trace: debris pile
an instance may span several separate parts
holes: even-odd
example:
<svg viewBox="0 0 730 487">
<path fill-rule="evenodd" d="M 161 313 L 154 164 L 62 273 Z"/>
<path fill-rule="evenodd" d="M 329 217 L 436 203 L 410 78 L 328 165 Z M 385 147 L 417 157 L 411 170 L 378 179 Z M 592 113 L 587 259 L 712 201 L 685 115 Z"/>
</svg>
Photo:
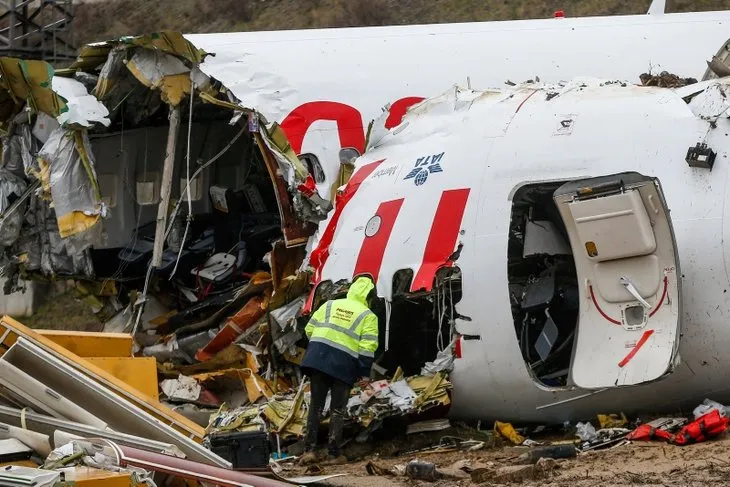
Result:
<svg viewBox="0 0 730 487">
<path fill-rule="evenodd" d="M 444 373 L 438 373 L 432 377 L 424 376 L 415 376 L 408 379 L 397 376 L 390 380 L 381 380 L 373 382 L 364 390 L 357 387 L 353 390 L 347 406 L 348 421 L 351 426 L 359 426 L 362 434 L 368 434 L 377 429 L 385 418 L 417 414 L 435 407 L 446 406 L 450 403 L 448 392 L 451 386 Z M 257 400 L 237 408 L 231 409 L 224 405 L 212 417 L 207 429 L 209 434 L 236 431 L 264 431 L 274 433 L 283 441 L 303 436 L 310 400 L 305 381 L 302 382 L 298 390 L 290 390 L 280 394 L 259 395 Z"/>
<path fill-rule="evenodd" d="M 653 86 L 665 88 L 677 88 L 697 83 L 697 79 L 689 77 L 690 78 L 682 78 L 677 75 L 666 71 L 662 71 L 657 75 L 653 75 L 649 73 L 644 73 L 640 75 L 640 80 L 643 86 Z"/>
<path fill-rule="evenodd" d="M 279 456 L 303 437 L 310 398 L 308 381 L 298 369 L 306 347 L 304 310 L 337 295 L 348 283 L 323 283 L 314 293 L 304 245 L 333 206 L 319 195 L 310 168 L 295 155 L 280 127 L 238 101 L 228 88 L 203 71 L 206 54 L 177 33 L 166 32 L 84 46 L 73 66 L 55 73 L 45 62 L 0 57 L 0 127 L 3 131 L 0 176 L 0 265 L 6 293 L 20 290 L 28 280 L 73 279 L 78 296 L 91 305 L 104 333 L 37 333 L 8 318 L 2 319 L 0 366 L 0 433 L 16 456 L 36 459 L 15 474 L 51 484 L 65 475 L 43 476 L 34 467 L 99 469 L 126 475 L 134 483 L 150 483 L 150 463 L 169 475 L 210 483 L 213 474 L 229 478 L 234 485 L 267 485 L 268 480 L 230 476 L 231 461 L 210 450 L 217 434 L 264 432 Z M 399 356 L 391 353 L 367 389 L 354 388 L 347 409 L 353 436 L 366 437 L 391 417 L 414 417 L 427 410 L 449 407 L 451 345 L 447 346 L 448 316 L 442 309 L 437 340 L 399 368 Z M 268 467 L 268 452 L 255 467 Z M 445 294 L 437 306 L 448 306 Z"/>
</svg>

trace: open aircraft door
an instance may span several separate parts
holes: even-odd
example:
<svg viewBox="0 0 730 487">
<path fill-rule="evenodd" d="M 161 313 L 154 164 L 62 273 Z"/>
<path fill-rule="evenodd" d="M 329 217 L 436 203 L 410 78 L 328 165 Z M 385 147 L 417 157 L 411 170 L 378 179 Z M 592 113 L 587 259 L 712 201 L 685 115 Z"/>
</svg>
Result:
<svg viewBox="0 0 730 487">
<path fill-rule="evenodd" d="M 575 261 L 579 284 L 580 302 L 579 318 L 571 365 L 571 378 L 574 385 L 587 389 L 632 385 L 655 380 L 672 371 L 678 361 L 681 309 L 678 255 L 670 216 L 658 179 L 630 172 L 566 183 L 556 190 L 553 197 L 567 229 Z"/>
</svg>

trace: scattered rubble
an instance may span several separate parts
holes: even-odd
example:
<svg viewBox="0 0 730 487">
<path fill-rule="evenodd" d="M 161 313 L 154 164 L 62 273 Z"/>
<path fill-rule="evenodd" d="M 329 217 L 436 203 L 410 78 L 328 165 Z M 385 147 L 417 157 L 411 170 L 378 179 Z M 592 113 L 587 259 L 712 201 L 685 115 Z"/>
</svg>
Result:
<svg viewBox="0 0 730 487">
<path fill-rule="evenodd" d="M 697 83 L 697 79 L 689 77 L 690 78 L 682 78 L 675 74 L 670 73 L 666 71 L 663 71 L 657 75 L 653 75 L 649 73 L 644 73 L 639 76 L 640 80 L 643 86 L 653 86 L 667 88 L 677 88 Z"/>
</svg>

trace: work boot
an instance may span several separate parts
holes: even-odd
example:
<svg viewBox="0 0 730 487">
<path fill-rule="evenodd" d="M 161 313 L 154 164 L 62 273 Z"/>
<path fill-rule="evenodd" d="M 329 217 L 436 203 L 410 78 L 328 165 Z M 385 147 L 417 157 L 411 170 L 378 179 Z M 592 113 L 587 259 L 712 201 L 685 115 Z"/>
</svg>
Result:
<svg viewBox="0 0 730 487">
<path fill-rule="evenodd" d="M 317 454 L 313 449 L 304 453 L 298 460 L 298 465 L 305 466 L 314 464 L 318 462 L 319 458 Z"/>
</svg>

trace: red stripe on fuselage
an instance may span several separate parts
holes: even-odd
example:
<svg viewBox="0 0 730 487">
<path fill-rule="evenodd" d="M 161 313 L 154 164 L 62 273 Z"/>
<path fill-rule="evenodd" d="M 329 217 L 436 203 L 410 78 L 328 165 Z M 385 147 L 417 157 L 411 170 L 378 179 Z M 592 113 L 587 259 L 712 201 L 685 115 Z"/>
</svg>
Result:
<svg viewBox="0 0 730 487">
<path fill-rule="evenodd" d="M 463 189 L 443 191 L 432 224 L 424 252 L 422 263 L 412 282 L 411 291 L 417 291 L 423 289 L 430 291 L 433 286 L 433 280 L 438 269 L 453 264 L 449 259 L 455 249 L 470 189 Z"/>
<path fill-rule="evenodd" d="M 329 256 L 329 252 L 339 220 L 344 209 L 347 204 L 355 195 L 360 185 L 384 160 L 380 160 L 365 165 L 358 169 L 351 177 L 342 193 L 338 194 L 336 198 L 334 212 L 323 233 L 317 247 L 310 253 L 310 264 L 314 269 L 313 281 L 315 285 L 304 308 L 305 313 L 311 311 L 313 297 L 316 289 L 316 285 L 320 282 L 322 270 Z"/>
<path fill-rule="evenodd" d="M 357 259 L 353 276 L 364 274 L 369 274 L 376 283 L 378 277 L 387 245 L 394 226 L 404 200 L 400 199 L 381 203 L 378 208 L 375 215 L 380 218 L 380 225 L 375 234 L 370 237 L 366 236 L 363 242 Z"/>
</svg>

